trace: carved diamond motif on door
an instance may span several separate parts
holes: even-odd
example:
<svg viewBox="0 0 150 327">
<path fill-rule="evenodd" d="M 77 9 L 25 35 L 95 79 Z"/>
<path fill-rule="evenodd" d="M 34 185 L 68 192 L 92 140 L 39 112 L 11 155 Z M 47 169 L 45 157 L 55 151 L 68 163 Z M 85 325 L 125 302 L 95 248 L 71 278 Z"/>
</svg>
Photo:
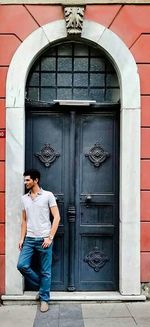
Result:
<svg viewBox="0 0 150 327">
<path fill-rule="evenodd" d="M 98 247 L 93 247 L 95 248 L 91 251 L 90 251 L 88 255 L 86 255 L 84 261 L 88 263 L 88 265 L 94 269 L 96 271 L 94 272 L 99 272 L 99 271 L 109 260 L 108 256 L 106 256 L 103 252 L 98 249 Z"/>
<path fill-rule="evenodd" d="M 89 151 L 89 153 L 86 153 L 85 156 L 89 158 L 88 159 L 92 162 L 95 167 L 99 167 L 109 156 L 110 158 L 110 154 L 104 150 L 102 146 L 101 146 L 99 142 L 97 142 Z"/>
<path fill-rule="evenodd" d="M 41 149 L 40 152 L 34 154 L 35 156 L 39 158 L 39 159 L 45 166 L 46 167 L 50 167 L 50 165 L 61 155 L 55 151 L 55 150 L 50 144 L 46 143 Z"/>
</svg>

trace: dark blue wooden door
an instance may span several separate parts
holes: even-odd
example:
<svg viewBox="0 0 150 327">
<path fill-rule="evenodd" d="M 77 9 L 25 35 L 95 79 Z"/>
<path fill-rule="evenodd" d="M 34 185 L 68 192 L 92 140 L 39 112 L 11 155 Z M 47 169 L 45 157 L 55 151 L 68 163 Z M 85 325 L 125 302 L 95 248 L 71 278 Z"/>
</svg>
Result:
<svg viewBox="0 0 150 327">
<path fill-rule="evenodd" d="M 116 290 L 118 287 L 118 178 L 119 174 L 118 157 L 118 138 L 118 117 L 116 109 L 105 108 L 101 108 L 90 110 L 87 108 L 72 107 L 67 106 L 53 109 L 44 109 L 40 110 L 36 108 L 27 108 L 26 141 L 26 168 L 33 167 L 40 170 L 42 177 L 41 181 L 42 187 L 53 192 L 57 198 L 59 208 L 61 215 L 61 221 L 54 244 L 52 279 L 52 290 Z"/>
<path fill-rule="evenodd" d="M 118 173 L 118 136 L 117 117 L 115 112 L 101 111 L 90 113 L 84 113 L 77 117 L 77 125 L 76 154 L 76 165 L 78 168 L 76 171 L 76 206 L 77 210 L 76 233 L 76 248 L 77 258 L 76 277 L 77 288 L 80 290 L 112 290 L 117 289 L 118 273 Z"/>
</svg>

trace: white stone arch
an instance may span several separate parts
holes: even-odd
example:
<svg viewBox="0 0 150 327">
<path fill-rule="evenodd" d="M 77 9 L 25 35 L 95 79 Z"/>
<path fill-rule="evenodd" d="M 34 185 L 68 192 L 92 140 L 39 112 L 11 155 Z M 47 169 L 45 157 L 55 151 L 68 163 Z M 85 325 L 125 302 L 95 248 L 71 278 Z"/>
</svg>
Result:
<svg viewBox="0 0 150 327">
<path fill-rule="evenodd" d="M 83 28 L 81 39 L 85 39 L 102 48 L 112 60 L 117 72 L 121 88 L 120 133 L 120 212 L 119 222 L 120 224 L 119 267 L 119 290 L 122 295 L 140 295 L 140 90 L 139 77 L 135 61 L 130 51 L 120 38 L 107 28 L 95 22 L 84 20 Z M 60 20 L 48 24 L 41 27 L 32 33 L 24 40 L 15 53 L 10 64 L 7 77 L 6 90 L 6 127 L 7 131 L 6 148 L 6 294 L 23 294 L 22 279 L 16 269 L 18 254 L 17 246 L 20 232 L 20 196 L 23 190 L 22 174 L 24 170 L 25 136 L 25 88 L 27 75 L 34 61 L 43 49 L 54 41 L 58 41 L 67 37 L 65 22 L 64 20 Z"/>
</svg>

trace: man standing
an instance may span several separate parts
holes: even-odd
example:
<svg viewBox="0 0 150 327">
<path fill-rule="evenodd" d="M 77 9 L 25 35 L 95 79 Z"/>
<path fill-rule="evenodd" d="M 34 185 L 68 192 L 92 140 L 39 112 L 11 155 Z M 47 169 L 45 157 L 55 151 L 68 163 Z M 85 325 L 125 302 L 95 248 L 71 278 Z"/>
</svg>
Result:
<svg viewBox="0 0 150 327">
<path fill-rule="evenodd" d="M 24 181 L 26 188 L 29 192 L 22 197 L 22 215 L 21 234 L 21 238 L 19 244 L 20 253 L 17 268 L 25 278 L 37 288 L 39 288 L 40 308 L 41 312 L 46 312 L 48 309 L 49 294 L 50 290 L 51 278 L 52 249 L 52 243 L 59 224 L 60 218 L 59 212 L 54 195 L 51 192 L 43 190 L 39 185 L 40 177 L 40 172 L 31 168 L 30 170 L 25 171 L 24 176 Z M 40 269 L 39 273 L 33 270 L 31 266 L 32 257 L 35 252 L 38 254 Z M 50 219 L 50 211 L 53 217 L 52 225 Z"/>
</svg>

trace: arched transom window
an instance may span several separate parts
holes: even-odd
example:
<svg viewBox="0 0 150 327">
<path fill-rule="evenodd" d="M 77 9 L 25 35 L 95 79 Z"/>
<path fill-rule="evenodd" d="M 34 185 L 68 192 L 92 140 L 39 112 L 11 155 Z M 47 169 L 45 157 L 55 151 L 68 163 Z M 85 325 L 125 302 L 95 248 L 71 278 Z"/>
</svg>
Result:
<svg viewBox="0 0 150 327">
<path fill-rule="evenodd" d="M 87 45 L 83 43 L 67 42 L 49 47 L 35 62 L 28 76 L 26 87 L 26 97 L 31 100 L 51 102 L 56 99 L 75 100 L 94 100 L 98 102 L 118 102 L 120 93 L 119 90 L 118 79 L 114 68 L 110 61 L 102 51 L 96 48 Z"/>
</svg>

